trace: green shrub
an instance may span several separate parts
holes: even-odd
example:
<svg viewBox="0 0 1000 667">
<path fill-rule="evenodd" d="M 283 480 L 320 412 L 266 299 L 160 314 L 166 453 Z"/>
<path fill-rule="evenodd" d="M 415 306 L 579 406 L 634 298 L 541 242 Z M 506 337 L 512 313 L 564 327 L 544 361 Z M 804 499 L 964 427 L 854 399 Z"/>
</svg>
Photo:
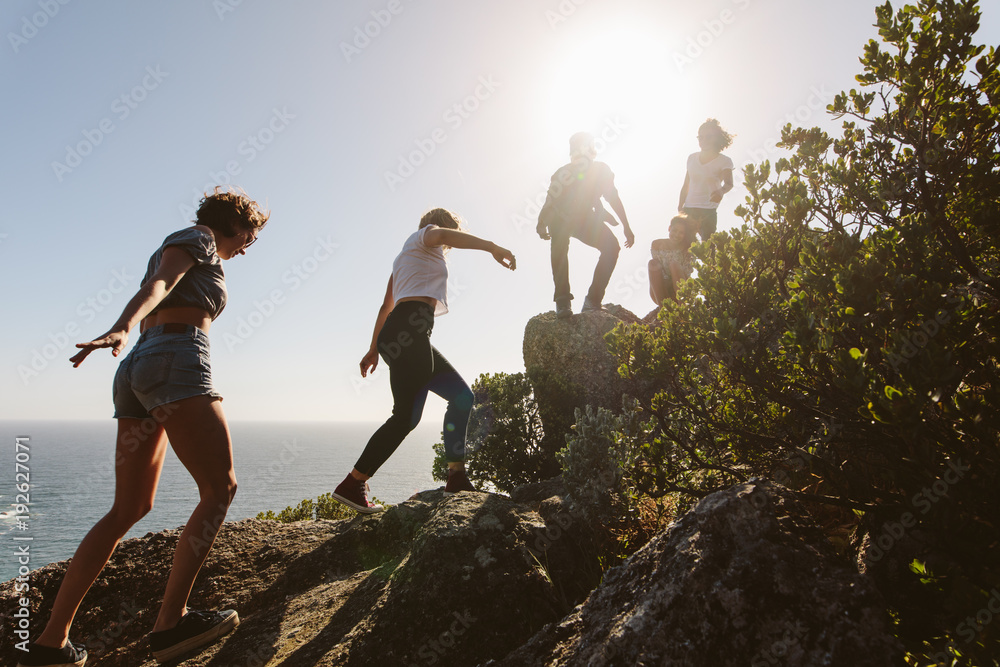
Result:
<svg viewBox="0 0 1000 667">
<path fill-rule="evenodd" d="M 471 387 L 476 397 L 469 425 L 467 440 L 467 474 L 478 488 L 492 487 L 502 492 L 509 492 L 518 485 L 549 479 L 559 474 L 559 467 L 554 455 L 565 443 L 565 433 L 547 434 L 543 432 L 538 406 L 534 398 L 531 386 L 523 373 L 482 374 Z M 436 454 L 433 471 L 435 479 L 446 480 L 446 466 L 442 443 L 434 445 Z"/>
<path fill-rule="evenodd" d="M 636 456 L 651 427 L 641 423 L 641 412 L 636 401 L 626 402 L 620 415 L 600 407 L 595 413 L 591 406 L 575 412 L 576 424 L 566 439 L 568 444 L 557 455 L 562 467 L 562 477 L 574 510 L 590 521 L 607 526 L 615 518 L 625 516 L 630 510 L 630 492 L 626 475 L 632 470 Z"/>
<path fill-rule="evenodd" d="M 788 158 L 745 168 L 747 203 L 738 210 L 746 224 L 692 249 L 701 261 L 697 278 L 684 282 L 678 304 L 666 303 L 655 326 L 619 326 L 609 337 L 626 377 L 659 384 L 659 392 L 641 406 L 654 418 L 654 431 L 642 446 L 631 473 L 640 491 L 653 497 L 679 492 L 695 498 L 756 475 L 779 479 L 804 498 L 845 509 L 846 521 L 858 515 L 856 545 L 876 544 L 888 525 L 910 512 L 920 526 L 892 543 L 888 559 L 872 558 L 873 550 L 857 553 L 893 608 L 898 633 L 910 652 L 910 664 L 932 664 L 947 652 L 961 665 L 997 665 L 991 646 L 1000 641 L 1000 621 L 970 631 L 967 620 L 987 605 L 992 590 L 1000 590 L 996 528 L 1000 523 L 1000 372 L 997 335 L 1000 330 L 1000 177 L 1000 54 L 971 42 L 980 22 L 977 2 L 923 1 L 894 13 L 888 3 L 875 11 L 881 40 L 867 44 L 858 81 L 874 90 L 838 94 L 829 111 L 845 118 L 842 135 L 834 139 L 818 129 L 784 128 L 780 146 L 791 151 Z"/>
<path fill-rule="evenodd" d="M 357 512 L 332 498 L 332 493 L 326 493 L 317 497 L 315 501 L 308 499 L 303 499 L 297 507 L 288 506 L 276 514 L 270 510 L 258 513 L 255 518 L 265 520 L 274 520 L 286 523 L 305 520 L 328 519 L 336 520 L 353 518 Z M 371 502 L 376 504 L 385 505 L 376 498 L 372 497 Z"/>
</svg>

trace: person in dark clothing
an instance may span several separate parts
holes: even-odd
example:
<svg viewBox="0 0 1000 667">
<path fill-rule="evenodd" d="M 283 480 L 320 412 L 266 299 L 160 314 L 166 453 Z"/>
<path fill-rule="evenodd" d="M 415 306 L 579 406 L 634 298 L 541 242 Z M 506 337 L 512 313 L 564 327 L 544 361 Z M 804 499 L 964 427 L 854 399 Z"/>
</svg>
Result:
<svg viewBox="0 0 1000 667">
<path fill-rule="evenodd" d="M 614 183 L 614 175 L 608 165 L 596 160 L 597 152 L 593 135 L 581 131 L 570 138 L 570 163 L 559 168 L 552 176 L 546 199 L 539 216 L 536 231 L 543 240 L 551 240 L 551 262 L 555 287 L 556 317 L 566 318 L 572 315 L 568 257 L 569 241 L 572 236 L 601 252 L 592 283 L 584 302 L 582 312 L 603 310 L 602 303 L 605 291 L 617 262 L 620 247 L 615 236 L 605 223 L 616 226 L 620 220 L 624 231 L 626 248 L 633 246 L 634 238 L 625 210 Z M 617 220 L 603 207 L 602 198 L 607 201 L 618 216 Z"/>
<path fill-rule="evenodd" d="M 335 500 L 361 513 L 376 513 L 384 508 L 369 501 L 367 482 L 419 423 L 428 392 L 433 392 L 448 401 L 442 432 L 448 471 L 445 492 L 476 491 L 466 474 L 466 431 L 474 399 L 472 390 L 446 359 L 429 341 L 436 318 L 448 312 L 447 286 L 449 273 L 445 253 L 450 248 L 485 250 L 501 265 L 511 270 L 517 267 L 512 252 L 492 242 L 462 231 L 459 217 L 446 209 L 436 208 L 422 216 L 417 232 L 410 235 L 396 259 L 375 324 L 370 347 L 359 364 L 362 378 L 374 371 L 381 356 L 389 368 L 391 389 L 394 402 L 391 417 L 372 435 L 354 467 L 331 495 Z"/>
</svg>

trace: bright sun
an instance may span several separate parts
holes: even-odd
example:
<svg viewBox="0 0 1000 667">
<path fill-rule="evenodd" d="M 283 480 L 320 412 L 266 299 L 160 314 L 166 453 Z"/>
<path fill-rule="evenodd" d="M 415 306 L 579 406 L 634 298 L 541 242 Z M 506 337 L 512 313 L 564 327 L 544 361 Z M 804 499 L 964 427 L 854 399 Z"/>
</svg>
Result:
<svg viewBox="0 0 1000 667">
<path fill-rule="evenodd" d="M 555 63 L 548 78 L 550 95 L 546 106 L 548 134 L 562 142 L 574 132 L 584 130 L 592 132 L 598 139 L 598 149 L 601 154 L 613 154 L 616 164 L 638 171 L 648 170 L 661 160 L 664 153 L 693 150 L 697 124 L 690 112 L 688 82 L 679 73 L 668 48 L 669 40 L 633 26 L 606 32 L 596 32 L 587 38 L 575 41 L 576 46 Z"/>
</svg>

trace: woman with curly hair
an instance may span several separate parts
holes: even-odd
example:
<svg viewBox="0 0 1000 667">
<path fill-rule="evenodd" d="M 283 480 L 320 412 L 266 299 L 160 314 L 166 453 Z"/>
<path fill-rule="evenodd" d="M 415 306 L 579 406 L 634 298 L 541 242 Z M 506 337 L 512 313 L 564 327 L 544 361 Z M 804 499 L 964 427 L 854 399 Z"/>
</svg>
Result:
<svg viewBox="0 0 1000 667">
<path fill-rule="evenodd" d="M 678 210 L 686 214 L 689 220 L 687 236 L 692 244 L 696 239 L 696 234 L 700 234 L 702 242 L 706 240 L 717 230 L 717 208 L 724 195 L 733 188 L 733 176 L 734 162 L 721 152 L 731 145 L 733 137 L 722 128 L 718 120 L 710 118 L 699 127 L 697 139 L 701 150 L 688 156 L 686 175 L 680 194 Z"/>
<path fill-rule="evenodd" d="M 511 270 L 516 268 L 515 258 L 509 250 L 463 231 L 458 215 L 439 207 L 422 216 L 417 231 L 409 236 L 395 261 L 376 320 L 370 346 L 360 363 L 362 378 L 375 369 L 380 356 L 388 366 L 394 403 L 391 416 L 371 437 L 353 469 L 338 486 L 332 495 L 338 501 L 362 513 L 377 513 L 382 507 L 369 502 L 367 481 L 389 457 L 419 422 L 428 392 L 433 392 L 448 401 L 443 431 L 445 457 L 449 465 L 445 492 L 475 491 L 465 472 L 465 452 L 466 432 L 474 397 L 468 385 L 429 340 L 435 318 L 448 312 L 447 287 L 449 273 L 444 251 L 449 248 L 485 250 L 501 265 Z"/>
<path fill-rule="evenodd" d="M 149 639 L 154 657 L 159 663 L 174 659 L 231 631 L 240 622 L 235 611 L 198 611 L 187 609 L 187 600 L 236 491 L 230 434 L 219 395 L 212 385 L 208 332 L 212 322 L 226 306 L 227 294 L 222 262 L 245 253 L 270 216 L 243 193 L 218 189 L 201 200 L 195 225 L 168 235 L 150 259 L 139 289 L 110 330 L 92 341 L 76 344 L 80 351 L 70 359 L 76 368 L 96 349 L 109 348 L 115 358 L 125 350 L 130 332 L 138 323 L 141 333 L 133 349 L 120 363 L 112 386 L 117 428 L 114 501 L 111 509 L 86 535 L 70 561 L 45 628 L 20 661 L 19 667 L 86 664 L 85 646 L 68 641 L 69 630 L 83 598 L 128 530 L 152 509 L 168 443 L 194 479 L 201 496 L 178 541 L 160 609 Z"/>
</svg>

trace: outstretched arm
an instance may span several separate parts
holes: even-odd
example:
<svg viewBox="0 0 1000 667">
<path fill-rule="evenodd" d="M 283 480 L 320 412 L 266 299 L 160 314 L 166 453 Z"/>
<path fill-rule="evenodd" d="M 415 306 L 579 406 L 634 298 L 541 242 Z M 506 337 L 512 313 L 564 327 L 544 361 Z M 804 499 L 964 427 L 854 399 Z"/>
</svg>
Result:
<svg viewBox="0 0 1000 667">
<path fill-rule="evenodd" d="M 147 282 L 143 284 L 127 305 L 116 323 L 102 336 L 89 342 L 76 344 L 80 351 L 70 359 L 74 367 L 78 367 L 90 353 L 99 348 L 111 347 L 113 356 L 118 356 L 127 344 L 129 331 L 152 311 L 170 292 L 185 274 L 194 264 L 194 259 L 185 251 L 177 247 L 169 247 L 164 250 L 160 264 L 156 272 Z"/>
<path fill-rule="evenodd" d="M 483 250 L 492 254 L 495 260 L 503 266 L 512 270 L 516 270 L 516 260 L 510 251 L 492 242 L 462 231 L 437 227 L 433 227 L 424 234 L 424 241 L 427 245 L 436 246 L 447 246 L 455 248 Z"/>
<path fill-rule="evenodd" d="M 689 175 L 686 173 L 684 182 L 680 192 L 678 208 L 678 212 L 683 212 L 684 206 L 686 201 L 689 188 Z"/>
<path fill-rule="evenodd" d="M 383 326 L 388 316 L 394 307 L 393 294 L 393 280 L 392 275 L 390 275 L 383 301 L 378 312 L 370 346 L 368 351 L 360 362 L 360 368 L 362 377 L 366 377 L 369 372 L 373 372 L 378 364 L 379 357 L 377 349 L 377 340 Z"/>
</svg>

